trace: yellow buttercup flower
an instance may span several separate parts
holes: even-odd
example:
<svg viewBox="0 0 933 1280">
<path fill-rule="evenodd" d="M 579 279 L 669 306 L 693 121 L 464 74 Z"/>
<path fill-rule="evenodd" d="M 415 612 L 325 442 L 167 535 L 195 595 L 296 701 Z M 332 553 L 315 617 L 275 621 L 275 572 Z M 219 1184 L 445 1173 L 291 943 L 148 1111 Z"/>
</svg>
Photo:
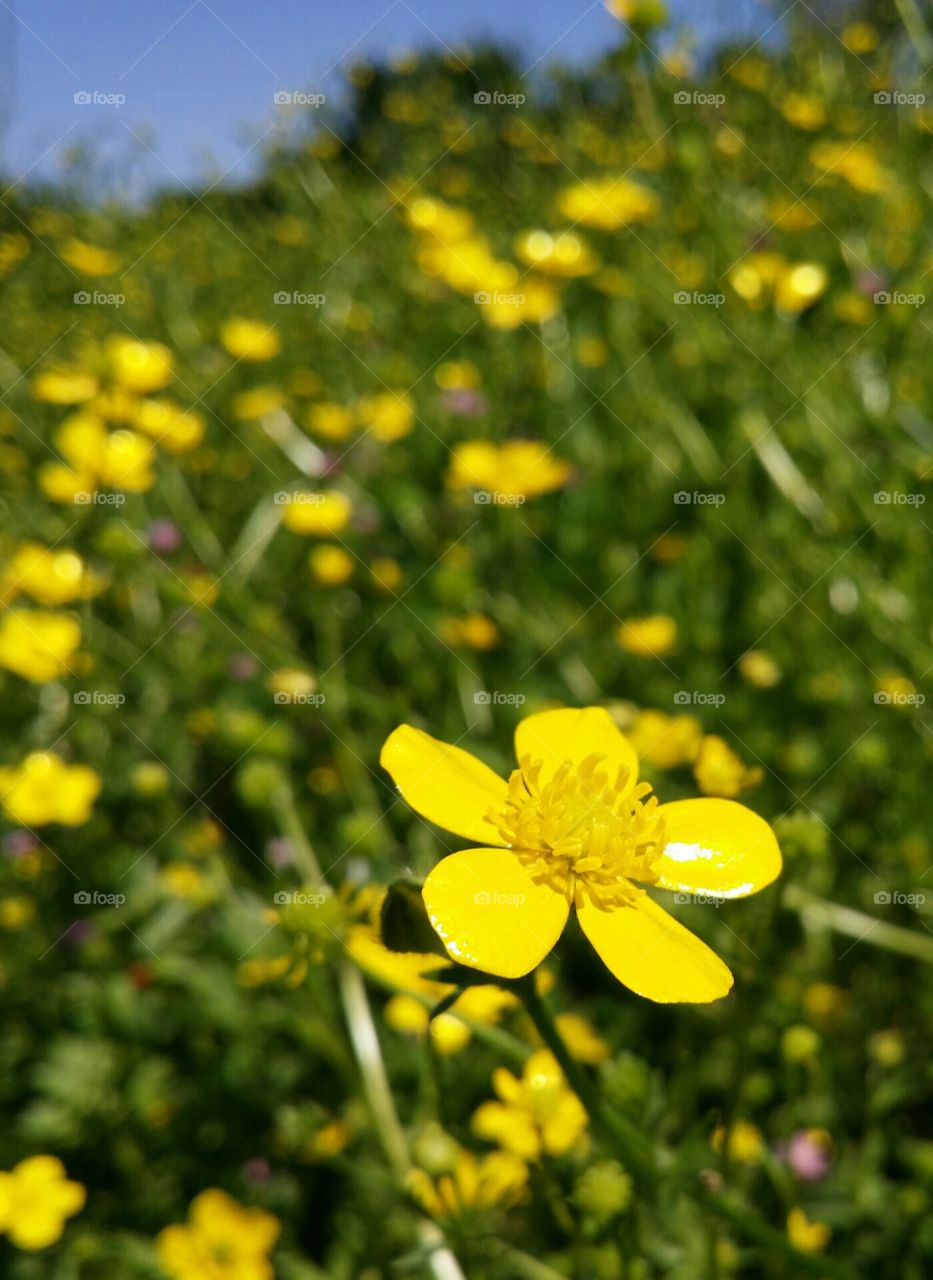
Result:
<svg viewBox="0 0 933 1280">
<path fill-rule="evenodd" d="M 570 464 L 554 456 L 545 444 L 530 440 L 511 440 L 499 445 L 492 442 L 476 440 L 455 446 L 446 479 L 447 486 L 453 489 L 471 488 L 485 492 L 494 499 L 498 496 L 506 498 L 524 498 L 536 496 L 563 487 L 573 475 Z"/>
<path fill-rule="evenodd" d="M 783 675 L 781 668 L 775 659 L 767 651 L 754 649 L 746 652 L 739 661 L 738 668 L 740 675 L 749 683 L 759 688 L 771 688 L 779 683 Z"/>
<path fill-rule="evenodd" d="M 737 1120 L 727 1129 L 723 1126 L 718 1126 L 711 1135 L 710 1144 L 717 1153 L 726 1153 L 729 1159 L 738 1163 L 757 1164 L 761 1158 L 765 1144 L 760 1130 L 748 1121 Z"/>
<path fill-rule="evenodd" d="M 414 1169 L 408 1174 L 407 1183 L 411 1195 L 430 1216 L 439 1219 L 459 1217 L 469 1210 L 486 1210 L 500 1206 L 510 1206 L 521 1200 L 527 1188 L 528 1170 L 524 1161 L 511 1153 L 498 1151 L 479 1156 L 462 1148 L 458 1154 L 452 1171 L 433 1180 L 423 1169 Z"/>
<path fill-rule="evenodd" d="M 149 398 L 140 402 L 132 421 L 132 426 L 172 453 L 185 453 L 198 446 L 204 437 L 206 425 L 203 415 L 193 409 L 186 409 L 169 399 Z"/>
<path fill-rule="evenodd" d="M 36 1155 L 23 1160 L 10 1171 L 0 1172 L 0 1232 L 5 1232 L 13 1245 L 22 1250 L 40 1250 L 57 1242 L 63 1234 L 66 1219 L 80 1212 L 85 1205 L 86 1191 L 82 1185 L 67 1179 L 65 1168 L 59 1159 L 50 1155 Z"/>
<path fill-rule="evenodd" d="M 429 873 L 422 892 L 430 920 L 453 960 L 502 977 L 517 978 L 532 971 L 555 946 L 573 906 L 584 933 L 615 977 L 638 994 L 660 1002 L 709 1002 L 729 992 L 732 973 L 706 945 L 671 917 L 647 894 L 645 886 L 725 898 L 744 897 L 765 887 L 780 873 L 781 857 L 774 834 L 763 818 L 731 800 L 693 799 L 659 805 L 647 783 L 638 783 L 638 756 L 602 707 L 545 711 L 525 718 L 515 732 L 518 765 L 507 782 L 461 748 L 446 744 L 407 724 L 395 730 L 383 746 L 381 761 L 410 805 L 427 819 L 478 844 L 444 859 Z"/>
<path fill-rule="evenodd" d="M 453 646 L 462 646 L 481 651 L 487 651 L 495 647 L 499 643 L 500 633 L 495 623 L 485 615 L 475 613 L 458 618 L 453 617 L 441 619 L 437 629 L 438 637 L 446 644 Z"/>
<path fill-rule="evenodd" d="M 171 380 L 173 367 L 173 356 L 169 348 L 158 342 L 144 342 L 124 334 L 114 334 L 107 341 L 106 352 L 114 379 L 120 387 L 136 393 L 145 394 L 162 388 Z"/>
<path fill-rule="evenodd" d="M 827 139 L 814 143 L 809 152 L 809 160 L 822 177 L 840 177 L 858 192 L 876 194 L 893 188 L 894 182 L 892 175 L 880 163 L 870 143 L 837 141 Z"/>
<path fill-rule="evenodd" d="M 239 393 L 232 399 L 232 415 L 239 421 L 252 421 L 257 420 L 284 407 L 286 397 L 278 386 L 269 385 L 252 388 Z"/>
<path fill-rule="evenodd" d="M 92 245 L 77 238 L 72 238 L 61 247 L 59 255 L 66 263 L 85 276 L 94 277 L 110 275 L 119 269 L 120 259 L 118 255 L 107 249 Z"/>
<path fill-rule="evenodd" d="M 80 404 L 90 399 L 97 393 L 98 387 L 97 379 L 92 375 L 74 369 L 55 369 L 45 371 L 37 375 L 32 384 L 32 392 L 35 399 L 48 403 L 62 405 Z"/>
<path fill-rule="evenodd" d="M 648 222 L 653 219 L 659 207 L 659 202 L 653 192 L 624 176 L 614 177 L 606 175 L 579 182 L 563 190 L 559 198 L 558 204 L 560 212 L 574 223 L 611 231 L 623 226 Z"/>
<path fill-rule="evenodd" d="M 787 269 L 781 272 L 775 286 L 775 303 L 779 311 L 796 314 L 813 305 L 826 290 L 829 279 L 827 271 L 821 264 L 808 262 L 789 264 Z"/>
<path fill-rule="evenodd" d="M 608 1060 L 611 1055 L 610 1047 L 594 1030 L 589 1022 L 581 1015 L 573 1011 L 566 1011 L 556 1016 L 555 1023 L 571 1056 L 578 1061 L 590 1065 L 597 1065 Z"/>
<path fill-rule="evenodd" d="M 325 537 L 335 537 L 346 527 L 352 515 L 352 503 L 342 492 L 332 490 L 327 492 L 300 492 L 289 495 L 290 500 L 282 505 L 282 523 L 292 532 L 303 535 Z"/>
<path fill-rule="evenodd" d="M 404 392 L 389 391 L 359 400 L 356 405 L 356 413 L 359 420 L 371 437 L 381 443 L 390 443 L 398 440 L 409 434 L 415 422 L 415 411 L 410 397 Z"/>
<path fill-rule="evenodd" d="M 802 130 L 813 131 L 820 129 L 826 123 L 826 111 L 822 100 L 815 95 L 792 92 L 786 95 L 780 105 L 781 113 L 790 124 Z"/>
<path fill-rule="evenodd" d="M 0 597 L 7 600 L 19 592 L 25 593 L 43 605 L 54 606 L 92 597 L 104 589 L 107 580 L 89 569 L 86 563 L 76 552 L 65 549 L 50 549 L 37 542 L 26 542 L 19 546 L 12 557 L 0 582 Z"/>
<path fill-rule="evenodd" d="M 250 362 L 263 362 L 273 359 L 281 351 L 281 339 L 275 326 L 251 319 L 236 317 L 226 322 L 221 328 L 220 341 L 229 354 L 239 360 Z"/>
<path fill-rule="evenodd" d="M 57 679 L 66 673 L 74 674 L 72 664 L 81 642 L 81 628 L 78 619 L 72 615 L 39 610 L 15 609 L 4 614 L 0 622 L 0 665 L 35 683 L 47 683 Z"/>
<path fill-rule="evenodd" d="M 327 440 L 340 441 L 348 437 L 355 428 L 355 419 L 353 413 L 346 407 L 340 404 L 331 402 L 320 402 L 310 405 L 307 415 L 307 424 L 310 432 Z"/>
<path fill-rule="evenodd" d="M 101 789 L 101 779 L 94 770 L 84 765 L 69 765 L 54 753 L 36 752 L 26 757 L 19 765 L 0 768 L 0 804 L 9 819 L 29 827 L 55 822 L 68 826 L 82 826 L 90 817 L 93 804 Z"/>
<path fill-rule="evenodd" d="M 763 770 L 760 766 L 752 767 L 746 766 L 724 739 L 716 735 L 709 735 L 703 738 L 693 768 L 694 776 L 705 795 L 733 798 L 758 784 L 763 779 Z"/>
<path fill-rule="evenodd" d="M 502 330 L 514 330 L 527 323 L 542 323 L 554 317 L 559 311 L 559 294 L 553 283 L 543 278 L 529 275 L 521 280 L 520 285 L 513 291 L 494 290 L 490 293 L 485 291 L 485 299 L 479 307 L 481 318 L 491 327 Z"/>
<path fill-rule="evenodd" d="M 355 562 L 352 556 L 340 546 L 322 545 L 314 548 L 309 555 L 309 568 L 316 581 L 325 586 L 333 586 L 340 585 L 348 580 L 353 572 Z"/>
<path fill-rule="evenodd" d="M 699 749 L 702 738 L 702 726 L 697 718 L 687 714 L 672 716 L 659 710 L 646 709 L 639 712 L 628 731 L 628 737 L 639 758 L 657 768 L 675 768 L 693 761 Z"/>
<path fill-rule="evenodd" d="M 493 1074 L 493 1086 L 499 1100 L 482 1103 L 473 1116 L 472 1129 L 478 1136 L 497 1143 L 507 1151 L 525 1160 L 536 1160 L 543 1154 L 554 1156 L 565 1154 L 578 1144 L 588 1125 L 587 1113 L 574 1092 L 568 1087 L 557 1061 L 548 1049 L 535 1051 L 525 1062 L 520 1080 L 504 1067 L 498 1067 Z"/>
<path fill-rule="evenodd" d="M 582 238 L 572 231 L 563 231 L 555 235 L 543 230 L 537 229 L 523 232 L 516 238 L 515 251 L 521 260 L 540 271 L 562 277 L 573 277 L 587 275 L 598 268 L 599 260 Z"/>
<path fill-rule="evenodd" d="M 828 1243 L 832 1233 L 828 1224 L 809 1220 L 802 1208 L 796 1207 L 790 1211 L 787 1220 L 788 1236 L 792 1245 L 802 1253 L 819 1253 Z"/>
<path fill-rule="evenodd" d="M 268 1256 L 280 1234 L 281 1224 L 276 1217 L 259 1209 L 244 1208 L 221 1190 L 211 1189 L 199 1194 L 191 1204 L 187 1223 L 169 1226 L 161 1231 L 155 1242 L 160 1264 L 174 1280 L 273 1280 L 274 1270 Z"/>
<path fill-rule="evenodd" d="M 628 653 L 639 656 L 654 657 L 662 657 L 671 651 L 677 643 L 678 630 L 676 622 L 673 618 L 661 614 L 627 619 L 622 621 L 615 630 L 615 637 L 619 645 Z"/>
</svg>

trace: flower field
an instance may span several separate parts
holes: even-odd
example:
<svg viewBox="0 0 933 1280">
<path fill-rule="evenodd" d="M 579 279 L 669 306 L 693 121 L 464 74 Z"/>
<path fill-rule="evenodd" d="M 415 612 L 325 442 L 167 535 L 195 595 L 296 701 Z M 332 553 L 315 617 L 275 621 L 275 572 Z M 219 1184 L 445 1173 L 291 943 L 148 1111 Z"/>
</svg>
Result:
<svg viewBox="0 0 933 1280">
<path fill-rule="evenodd" d="M 933 859 L 929 821 L 933 399 L 929 309 L 933 109 L 921 92 L 933 41 L 913 3 L 823 19 L 797 5 L 781 39 L 719 48 L 705 61 L 664 31 L 662 5 L 614 0 L 619 48 L 589 67 L 522 70 L 496 48 L 456 48 L 349 66 L 343 103 L 286 103 L 250 186 L 160 191 L 139 209 L 95 197 L 91 175 L 54 189 L 18 184 L 0 202 L 0 504 L 0 999 L 0 1274 L 15 1280 L 790 1280 L 811 1276 L 921 1280 L 933 1271 L 933 1135 L 929 1133 Z"/>
</svg>

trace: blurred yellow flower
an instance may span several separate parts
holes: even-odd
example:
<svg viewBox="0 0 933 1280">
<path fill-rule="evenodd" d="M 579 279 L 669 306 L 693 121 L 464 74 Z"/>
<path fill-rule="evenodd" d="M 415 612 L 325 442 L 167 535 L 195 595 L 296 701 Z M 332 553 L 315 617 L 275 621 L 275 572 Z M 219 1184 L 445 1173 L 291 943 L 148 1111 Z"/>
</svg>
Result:
<svg viewBox="0 0 933 1280">
<path fill-rule="evenodd" d="M 36 1155 L 23 1160 L 10 1171 L 0 1172 L 0 1232 L 5 1232 L 13 1246 L 28 1251 L 43 1249 L 57 1242 L 63 1234 L 66 1219 L 80 1212 L 85 1206 L 86 1190 L 81 1184 L 67 1179 L 65 1168 L 59 1159 L 50 1155 Z"/>
<path fill-rule="evenodd" d="M 314 434 L 331 441 L 339 441 L 348 437 L 352 432 L 356 424 L 353 413 L 346 407 L 340 404 L 331 402 L 319 402 L 309 406 L 307 413 L 307 424 L 310 431 Z"/>
<path fill-rule="evenodd" d="M 274 671 L 268 682 L 268 687 L 275 693 L 283 693 L 295 697 L 305 697 L 314 693 L 317 688 L 317 679 L 309 670 L 296 668 L 284 668 Z"/>
<path fill-rule="evenodd" d="M 859 21 L 846 25 L 843 29 L 841 38 L 846 47 L 856 54 L 864 54 L 872 52 L 878 45 L 880 38 L 878 29 L 869 22 Z"/>
<path fill-rule="evenodd" d="M 485 615 L 474 613 L 459 617 L 451 617 L 440 619 L 437 629 L 438 637 L 446 644 L 453 646 L 462 646 L 481 651 L 487 651 L 495 647 L 499 643 L 500 633 L 495 623 Z"/>
<path fill-rule="evenodd" d="M 38 542 L 24 542 L 16 549 L 0 579 L 0 597 L 7 602 L 20 592 L 27 594 L 42 605 L 53 606 L 90 598 L 100 593 L 106 587 L 106 579 L 89 569 L 85 561 L 75 551 L 49 548 Z"/>
<path fill-rule="evenodd" d="M 761 251 L 751 253 L 742 258 L 729 272 L 729 282 L 737 294 L 752 307 L 757 308 L 764 305 L 778 277 L 785 265 L 784 260 L 781 256 L 772 252 Z"/>
<path fill-rule="evenodd" d="M 725 1153 L 731 1161 L 746 1164 L 755 1164 L 760 1161 L 765 1145 L 761 1132 L 756 1126 L 745 1120 L 737 1120 L 727 1129 L 723 1126 L 718 1126 L 713 1132 L 710 1139 L 710 1146 L 719 1154 Z"/>
<path fill-rule="evenodd" d="M 65 262 L 81 274 L 91 277 L 111 275 L 120 268 L 120 257 L 110 250 L 92 245 L 77 238 L 71 238 L 60 248 L 59 255 Z"/>
<path fill-rule="evenodd" d="M 854 290 L 848 290 L 835 296 L 833 302 L 833 309 L 836 316 L 844 323 L 862 326 L 868 326 L 875 317 L 875 308 L 870 298 Z"/>
<path fill-rule="evenodd" d="M 583 931 L 613 975 L 636 993 L 659 1002 L 707 1002 L 724 996 L 732 985 L 732 974 L 714 953 L 658 906 L 641 885 L 726 897 L 744 897 L 770 884 L 781 870 L 781 856 L 772 830 L 757 814 L 729 800 L 694 799 L 659 806 L 648 783 L 638 783 L 636 753 L 603 708 L 549 710 L 523 718 L 515 732 L 518 765 L 507 783 L 470 754 L 408 725 L 397 727 L 383 746 L 380 761 L 410 805 L 425 818 L 474 842 L 476 846 L 443 858 L 428 875 L 422 892 L 429 918 L 451 958 L 469 967 L 510 979 L 532 972 L 557 942 L 573 905 Z"/>
<path fill-rule="evenodd" d="M 509 499 L 534 497 L 562 487 L 571 479 L 572 471 L 570 464 L 554 456 L 546 444 L 531 440 L 509 440 L 500 445 L 489 441 L 477 440 L 455 445 L 445 482 L 452 489 L 470 488 L 485 492 L 486 500 L 495 504 L 497 499 L 507 505 Z"/>
<path fill-rule="evenodd" d="M 317 582 L 326 586 L 335 586 L 346 582 L 352 575 L 355 563 L 353 557 L 341 547 L 332 545 L 322 545 L 313 548 L 309 555 L 309 567 L 312 575 Z"/>
<path fill-rule="evenodd" d="M 555 1016 L 555 1024 L 572 1057 L 582 1063 L 589 1065 L 597 1065 L 609 1059 L 611 1052 L 609 1046 L 595 1031 L 589 1022 L 580 1014 L 573 1011 L 565 1011 Z"/>
<path fill-rule="evenodd" d="M 167 895 L 198 905 L 205 905 L 215 897 L 213 886 L 208 882 L 200 869 L 191 863 L 173 862 L 161 868 L 160 879 L 163 890 Z"/>
<path fill-rule="evenodd" d="M 356 403 L 355 410 L 358 420 L 372 438 L 381 443 L 391 443 L 409 434 L 415 422 L 415 411 L 410 397 L 405 393 L 389 391 L 361 399 Z"/>
<path fill-rule="evenodd" d="M 136 428 L 171 453 L 183 453 L 191 450 L 201 443 L 205 433 L 206 425 L 203 415 L 192 409 L 186 409 L 169 399 L 149 398 L 140 402 L 131 424 Z"/>
<path fill-rule="evenodd" d="M 16 608 L 7 612 L 0 619 L 0 665 L 35 683 L 47 683 L 57 679 L 66 673 L 75 674 L 72 665 L 81 642 L 81 625 L 74 615 Z"/>
<path fill-rule="evenodd" d="M 746 652 L 738 662 L 738 670 L 743 679 L 754 686 L 760 688 L 772 688 L 782 680 L 783 672 L 773 656 L 763 650 L 754 649 Z"/>
<path fill-rule="evenodd" d="M 588 1125 L 587 1114 L 575 1093 L 567 1086 L 560 1068 L 552 1053 L 547 1049 L 536 1051 L 526 1060 L 520 1080 L 504 1067 L 497 1067 L 492 1076 L 493 1087 L 500 1100 L 482 1103 L 473 1115 L 472 1128 L 478 1136 L 498 1144 L 507 1151 L 525 1160 L 536 1160 L 543 1154 L 557 1156 L 565 1154 L 578 1144 Z"/>
<path fill-rule="evenodd" d="M 239 421 L 250 421 L 257 420 L 284 407 L 286 398 L 280 387 L 271 385 L 252 388 L 239 393 L 233 397 L 231 407 L 234 418 Z"/>
<path fill-rule="evenodd" d="M 32 384 L 32 393 L 35 399 L 44 402 L 61 405 L 72 405 L 81 403 L 90 399 L 97 393 L 98 387 L 97 379 L 92 375 L 76 370 L 58 369 L 44 371 L 37 375 Z"/>
<path fill-rule="evenodd" d="M 702 737 L 702 726 L 697 718 L 689 714 L 671 715 L 659 710 L 646 709 L 639 711 L 627 734 L 639 758 L 659 769 L 675 768 L 692 762 L 696 757 Z"/>
<path fill-rule="evenodd" d="M 809 160 L 822 177 L 834 176 L 842 178 L 854 189 L 862 193 L 877 194 L 887 190 L 893 190 L 894 184 L 893 176 L 881 165 L 871 145 L 865 142 L 836 141 L 827 139 L 814 143 L 809 152 Z"/>
<path fill-rule="evenodd" d="M 494 290 L 490 292 L 484 290 L 479 305 L 480 316 L 490 327 L 503 330 L 514 330 L 527 323 L 542 323 L 554 317 L 559 311 L 559 293 L 551 282 L 528 274 L 513 291 Z"/>
<path fill-rule="evenodd" d="M 816 1253 L 822 1251 L 828 1243 L 832 1234 L 829 1226 L 823 1223 L 809 1220 L 802 1208 L 796 1207 L 789 1212 L 787 1220 L 787 1231 L 791 1244 L 799 1251 L 805 1253 Z"/>
<path fill-rule="evenodd" d="M 625 24 L 647 26 L 664 25 L 667 21 L 668 15 L 665 0 L 604 0 L 605 6 L 609 13 Z"/>
<path fill-rule="evenodd" d="M 269 1256 L 280 1233 L 281 1225 L 276 1217 L 262 1210 L 244 1208 L 221 1190 L 211 1189 L 199 1194 L 191 1204 L 187 1223 L 168 1226 L 156 1238 L 156 1250 L 160 1264 L 173 1280 L 274 1280 L 274 1271 Z"/>
<path fill-rule="evenodd" d="M 623 226 L 650 222 L 659 210 L 659 201 L 652 191 L 623 176 L 614 177 L 606 175 L 579 182 L 563 190 L 558 199 L 559 211 L 574 223 L 611 231 Z"/>
<path fill-rule="evenodd" d="M 275 358 L 281 350 L 281 339 L 276 327 L 263 322 L 241 317 L 233 317 L 220 328 L 220 341 L 229 354 L 238 360 L 250 362 L 264 362 Z"/>
<path fill-rule="evenodd" d="M 822 1043 L 819 1034 L 811 1028 L 801 1023 L 787 1028 L 784 1032 L 781 1039 L 781 1048 L 782 1056 L 789 1062 L 799 1064 L 807 1063 L 813 1060 L 819 1051 Z"/>
<path fill-rule="evenodd" d="M 442 361 L 434 371 L 434 379 L 437 386 L 443 390 L 470 390 L 477 389 L 481 384 L 481 379 L 479 371 L 470 361 Z"/>
<path fill-rule="evenodd" d="M 0 276 L 5 276 L 21 261 L 29 255 L 30 249 L 30 242 L 27 236 L 18 232 L 0 235 Z"/>
<path fill-rule="evenodd" d="M 83 765 L 69 765 L 54 753 L 38 752 L 28 755 L 19 765 L 0 767 L 0 802 L 6 815 L 11 821 L 32 827 L 54 822 L 69 826 L 83 825 L 90 817 L 93 804 L 101 790 L 101 781 L 95 770 Z"/>
<path fill-rule="evenodd" d="M 563 231 L 554 235 L 544 230 L 536 229 L 523 232 L 515 240 L 515 252 L 522 261 L 542 272 L 562 277 L 575 277 L 589 274 L 598 268 L 599 260 L 586 243 L 573 231 Z"/>
<path fill-rule="evenodd" d="M 400 565 L 393 559 L 385 557 L 377 557 L 371 562 L 370 569 L 373 581 L 377 588 L 391 592 L 396 591 L 403 581 L 403 573 Z"/>
<path fill-rule="evenodd" d="M 787 121 L 795 127 L 807 131 L 814 131 L 822 128 L 826 121 L 825 105 L 817 95 L 792 92 L 785 96 L 780 105 L 781 112 Z"/>
<path fill-rule="evenodd" d="M 524 1160 L 508 1152 L 498 1151 L 479 1156 L 462 1148 L 457 1155 L 453 1170 L 433 1179 L 422 1169 L 412 1169 L 407 1178 L 407 1186 L 414 1200 L 431 1216 L 438 1219 L 457 1217 L 470 1210 L 484 1210 L 517 1204 L 525 1195 L 528 1179 L 528 1170 Z"/>
<path fill-rule="evenodd" d="M 345 529 L 351 518 L 353 509 L 349 498 L 339 491 L 331 490 L 324 492 L 296 492 L 288 495 L 289 501 L 281 505 L 282 522 L 286 528 L 297 534 L 322 537 L 334 537 Z"/>
<path fill-rule="evenodd" d="M 661 657 L 670 652 L 676 645 L 678 636 L 678 629 L 676 621 L 668 615 L 659 614 L 625 619 L 616 628 L 614 633 L 617 643 L 628 653 L 639 656 L 652 657 Z"/>
<path fill-rule="evenodd" d="M 471 234 L 473 226 L 473 217 L 468 211 L 450 206 L 441 201 L 428 197 L 418 197 L 407 206 L 405 215 L 408 226 L 417 232 L 430 235 L 445 243 L 458 242 L 465 239 Z"/>
<path fill-rule="evenodd" d="M 775 303 L 779 311 L 796 314 L 813 305 L 826 290 L 829 278 L 826 269 L 818 263 L 803 262 L 791 264 L 779 274 L 775 287 Z"/>
<path fill-rule="evenodd" d="M 114 334 L 107 340 L 106 351 L 113 378 L 120 387 L 141 394 L 145 394 L 162 388 L 171 380 L 173 368 L 173 355 L 165 345 L 157 342 L 144 342 L 123 334 Z"/>
<path fill-rule="evenodd" d="M 731 799 L 759 784 L 765 774 L 760 766 L 748 767 L 721 736 L 708 735 L 703 738 L 693 766 L 694 777 L 704 794 Z"/>
<path fill-rule="evenodd" d="M 24 928 L 34 921 L 36 913 L 36 904 L 34 899 L 23 896 L 13 896 L 0 899 L 0 928 L 9 931 L 15 931 Z"/>
</svg>

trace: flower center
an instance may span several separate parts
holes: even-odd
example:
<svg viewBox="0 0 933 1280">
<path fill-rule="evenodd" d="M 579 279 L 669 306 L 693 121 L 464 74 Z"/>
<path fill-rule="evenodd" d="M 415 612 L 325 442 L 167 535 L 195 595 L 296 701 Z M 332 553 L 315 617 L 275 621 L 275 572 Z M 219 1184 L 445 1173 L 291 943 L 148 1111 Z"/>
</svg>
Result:
<svg viewBox="0 0 933 1280">
<path fill-rule="evenodd" d="M 654 866 L 664 846 L 664 824 L 649 783 L 637 783 L 625 765 L 614 771 L 606 756 L 594 753 L 577 765 L 566 759 L 546 782 L 540 782 L 543 763 L 524 756 L 509 778 L 509 796 L 504 809 L 486 814 L 509 848 L 531 869 L 534 881 L 548 884 L 579 907 L 584 893 L 601 909 L 634 904 L 644 891 L 631 882 L 655 883 L 658 874 Z"/>
</svg>

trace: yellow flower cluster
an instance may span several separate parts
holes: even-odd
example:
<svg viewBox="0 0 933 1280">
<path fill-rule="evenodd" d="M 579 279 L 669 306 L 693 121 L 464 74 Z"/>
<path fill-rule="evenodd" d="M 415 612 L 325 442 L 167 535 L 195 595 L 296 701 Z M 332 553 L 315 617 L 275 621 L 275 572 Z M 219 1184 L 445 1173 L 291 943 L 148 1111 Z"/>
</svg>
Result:
<svg viewBox="0 0 933 1280">
<path fill-rule="evenodd" d="M 73 664 L 82 639 L 80 623 L 75 615 L 34 609 L 14 608 L 5 613 L 0 621 L 0 665 L 20 676 L 35 683 L 50 683 L 66 673 L 74 674 Z"/>
<path fill-rule="evenodd" d="M 27 756 L 16 766 L 0 767 L 0 804 L 9 820 L 30 827 L 56 822 L 69 826 L 79 826 L 88 821 L 93 804 L 101 789 L 100 776 L 86 765 L 69 765 L 52 752 L 36 752 Z"/>
<path fill-rule="evenodd" d="M 752 309 L 762 309 L 770 298 L 778 311 L 787 315 L 796 315 L 813 305 L 826 290 L 829 278 L 826 269 L 818 263 L 806 262 L 790 263 L 777 253 L 761 251 L 749 254 L 733 267 L 729 274 L 729 282 L 737 294 Z"/>
<path fill-rule="evenodd" d="M 567 485 L 573 473 L 570 464 L 556 457 L 546 445 L 538 441 L 517 439 L 498 444 L 482 440 L 469 441 L 455 446 L 446 478 L 447 487 L 455 490 L 471 488 L 486 494 L 489 501 L 512 501 L 540 495 Z"/>
<path fill-rule="evenodd" d="M 85 561 L 74 551 L 62 548 L 54 549 L 37 542 L 27 541 L 16 548 L 0 576 L 0 598 L 6 604 L 22 592 L 44 606 L 54 606 L 94 597 L 106 587 L 106 579 L 89 569 Z"/>
</svg>

